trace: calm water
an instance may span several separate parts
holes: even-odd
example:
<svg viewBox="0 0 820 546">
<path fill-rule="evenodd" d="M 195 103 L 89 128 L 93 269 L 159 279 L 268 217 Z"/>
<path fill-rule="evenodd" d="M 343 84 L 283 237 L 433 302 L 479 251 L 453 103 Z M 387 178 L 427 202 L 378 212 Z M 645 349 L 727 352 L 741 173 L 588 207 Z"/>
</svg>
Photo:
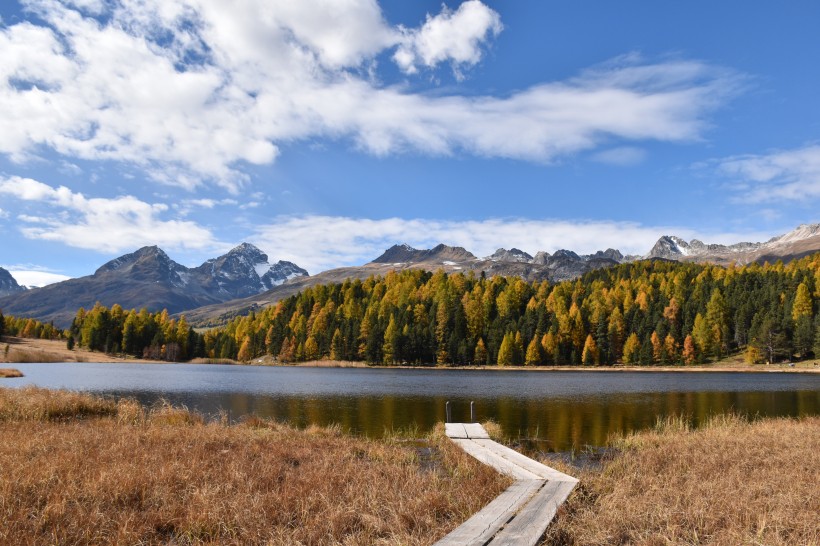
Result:
<svg viewBox="0 0 820 546">
<path fill-rule="evenodd" d="M 454 421 L 469 420 L 469 401 L 475 401 L 478 420 L 492 419 L 499 422 L 508 436 L 538 438 L 540 448 L 558 451 L 604 445 L 609 434 L 649 427 L 661 416 L 685 415 L 696 425 L 712 414 L 731 411 L 753 416 L 799 416 L 820 414 L 820 375 L 775 373 L 530 372 L 522 371 L 345 369 L 327 368 L 285 368 L 208 365 L 70 363 L 66 364 L 16 364 L 26 377 L 3 380 L 2 386 L 37 385 L 136 398 L 148 405 L 162 398 L 212 416 L 225 411 L 232 420 L 251 413 L 290 422 L 298 426 L 337 424 L 352 432 L 377 437 L 390 430 L 416 426 L 423 432 L 445 418 L 445 401 L 452 401 Z"/>
</svg>

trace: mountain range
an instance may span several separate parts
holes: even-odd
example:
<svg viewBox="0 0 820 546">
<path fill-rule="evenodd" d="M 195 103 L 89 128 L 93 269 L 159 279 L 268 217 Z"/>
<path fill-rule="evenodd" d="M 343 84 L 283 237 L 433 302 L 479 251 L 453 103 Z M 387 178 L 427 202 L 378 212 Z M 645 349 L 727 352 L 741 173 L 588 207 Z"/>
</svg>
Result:
<svg viewBox="0 0 820 546">
<path fill-rule="evenodd" d="M 163 250 L 155 246 L 145 247 L 110 261 L 98 268 L 94 274 L 8 295 L 0 300 L 0 308 L 7 314 L 33 317 L 43 321 L 52 321 L 63 328 L 69 325 L 80 307 L 90 308 L 97 302 L 107 306 L 118 304 L 127 309 L 145 307 L 151 311 L 166 309 L 172 314 L 211 304 L 233 300 L 264 292 L 293 278 L 308 275 L 307 271 L 290 262 L 280 261 L 271 265 L 266 254 L 253 245 L 243 243 L 222 256 L 209 260 L 194 269 L 175 263 Z"/>
<path fill-rule="evenodd" d="M 209 260 L 194 269 L 173 262 L 159 247 L 146 247 L 106 263 L 92 275 L 30 290 L 22 289 L 4 269 L 0 271 L 0 307 L 4 312 L 20 316 L 30 316 L 65 327 L 70 323 L 79 307 L 90 307 L 97 301 L 108 306 L 118 303 L 125 308 L 146 308 L 154 312 L 164 308 L 173 313 L 184 312 L 192 325 L 207 326 L 220 324 L 231 318 L 268 305 L 292 295 L 309 286 L 359 279 L 403 269 L 443 270 L 448 273 L 473 271 L 477 274 L 517 276 L 529 281 L 544 280 L 555 282 L 574 279 L 591 270 L 643 259 L 708 262 L 721 264 L 789 260 L 820 251 L 820 224 L 809 224 L 762 243 L 706 244 L 698 240 L 686 241 L 679 237 L 663 235 L 645 256 L 625 255 L 614 249 L 583 255 L 564 249 L 551 253 L 540 251 L 533 256 L 517 248 L 500 248 L 491 255 L 480 258 L 465 249 L 441 244 L 431 249 L 417 249 L 405 244 L 392 246 L 380 256 L 365 265 L 332 269 L 312 276 L 292 262 L 280 261 L 271 265 L 266 254 L 251 244 L 243 243 L 223 256 Z"/>
</svg>

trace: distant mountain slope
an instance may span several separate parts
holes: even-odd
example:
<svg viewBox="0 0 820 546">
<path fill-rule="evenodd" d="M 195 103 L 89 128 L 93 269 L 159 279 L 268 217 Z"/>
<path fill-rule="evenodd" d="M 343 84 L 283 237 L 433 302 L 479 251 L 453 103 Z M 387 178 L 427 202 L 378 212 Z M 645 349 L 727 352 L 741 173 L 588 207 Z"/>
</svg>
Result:
<svg viewBox="0 0 820 546">
<path fill-rule="evenodd" d="M 765 242 L 742 242 L 730 245 L 714 244 L 707 244 L 695 239 L 688 242 L 679 237 L 666 235 L 661 237 L 646 256 L 646 258 L 661 258 L 682 261 L 708 262 L 726 265 L 733 262 L 740 264 L 780 260 L 787 262 L 820 251 L 820 224 L 804 224 L 785 234 L 773 238 Z"/>
<path fill-rule="evenodd" d="M 175 262 L 162 250 L 155 246 L 143 248 L 110 261 L 102 266 L 92 275 L 70 280 L 12 295 L 0 299 L 0 306 L 5 313 L 36 318 L 43 321 L 53 321 L 60 327 L 67 327 L 80 307 L 90 308 L 98 301 L 107 307 L 118 303 L 126 309 L 147 307 L 151 312 L 166 309 L 172 313 L 244 297 L 266 291 L 294 277 L 307 275 L 306 271 L 289 262 L 268 263 L 268 256 L 252 245 L 243 243 L 223 256 L 207 261 L 197 268 L 188 268 Z"/>
<path fill-rule="evenodd" d="M 361 266 L 336 268 L 308 277 L 293 279 L 264 293 L 235 301 L 223 302 L 186 312 L 186 318 L 193 324 L 200 326 L 210 326 L 222 324 L 231 318 L 272 304 L 296 293 L 309 286 L 341 282 L 347 279 L 365 279 L 373 275 L 385 275 L 389 272 L 410 269 L 420 269 L 430 271 L 442 270 L 449 273 L 473 271 L 475 274 L 517 276 L 529 281 L 542 280 L 558 281 L 575 278 L 590 270 L 615 265 L 626 260 L 617 250 L 609 250 L 591 255 L 580 256 L 572 251 L 560 250 L 553 255 L 540 251 L 535 258 L 518 249 L 498 249 L 491 257 L 479 258 L 461 247 L 453 247 L 441 244 L 431 249 L 418 249 L 405 244 L 391 247 L 371 262 Z"/>
<path fill-rule="evenodd" d="M 19 293 L 25 291 L 25 287 L 19 285 L 12 275 L 6 270 L 0 267 L 0 297 Z"/>
</svg>

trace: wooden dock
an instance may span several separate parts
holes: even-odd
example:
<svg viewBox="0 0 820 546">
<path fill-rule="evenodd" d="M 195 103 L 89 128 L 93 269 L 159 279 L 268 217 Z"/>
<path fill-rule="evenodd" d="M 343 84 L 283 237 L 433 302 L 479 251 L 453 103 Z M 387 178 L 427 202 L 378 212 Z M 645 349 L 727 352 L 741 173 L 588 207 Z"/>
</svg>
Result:
<svg viewBox="0 0 820 546">
<path fill-rule="evenodd" d="M 478 546 L 492 545 L 531 546 L 537 543 L 554 517 L 559 506 L 564 502 L 578 482 L 576 478 L 562 473 L 527 457 L 518 452 L 492 441 L 483 427 L 475 423 L 446 423 L 446 435 L 471 456 L 505 474 L 512 476 L 517 481 L 464 523 L 438 542 L 435 546 L 473 545 Z"/>
</svg>

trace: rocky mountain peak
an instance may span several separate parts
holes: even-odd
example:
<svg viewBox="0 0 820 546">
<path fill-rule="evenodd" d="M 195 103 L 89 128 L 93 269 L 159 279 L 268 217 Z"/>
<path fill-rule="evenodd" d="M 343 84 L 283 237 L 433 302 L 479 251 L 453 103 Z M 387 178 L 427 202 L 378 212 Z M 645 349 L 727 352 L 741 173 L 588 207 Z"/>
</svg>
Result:
<svg viewBox="0 0 820 546">
<path fill-rule="evenodd" d="M 147 246 L 141 248 L 134 252 L 119 257 L 109 261 L 97 269 L 95 274 L 118 270 L 132 266 L 138 262 L 143 261 L 156 261 L 166 264 L 172 261 L 164 251 L 157 246 Z"/>
<path fill-rule="evenodd" d="M 581 257 L 575 252 L 570 250 L 564 249 L 558 249 L 552 256 L 552 260 L 565 259 L 575 261 L 580 261 Z"/>
<path fill-rule="evenodd" d="M 414 261 L 420 251 L 406 244 L 395 244 L 389 248 L 381 255 L 372 261 L 372 263 L 401 263 Z"/>
<path fill-rule="evenodd" d="M 268 256 L 256 246 L 249 243 L 244 242 L 229 251 L 224 257 L 242 257 L 252 263 L 264 262 L 268 262 Z"/>
<path fill-rule="evenodd" d="M 653 258 L 676 259 L 690 254 L 690 244 L 679 237 L 675 236 L 664 235 L 660 237 L 648 254 L 647 253 L 646 258 Z M 700 241 L 692 241 L 697 244 Z"/>
<path fill-rule="evenodd" d="M 431 249 L 426 249 L 422 250 L 416 249 L 406 244 L 394 245 L 388 249 L 380 256 L 370 263 L 385 263 L 389 264 L 408 263 L 418 263 L 428 261 L 446 261 L 457 262 L 475 260 L 476 257 L 462 247 L 456 247 L 440 244 Z"/>
<path fill-rule="evenodd" d="M 10 272 L 5 269 L 0 267 L 0 297 L 18 293 L 26 290 L 26 287 L 20 286 Z"/>
<path fill-rule="evenodd" d="M 813 224 L 802 224 L 795 229 L 785 234 L 773 238 L 768 241 L 768 243 L 782 244 L 797 242 L 820 235 L 820 223 L 815 223 Z"/>
<path fill-rule="evenodd" d="M 527 253 L 517 248 L 512 248 L 509 250 L 502 248 L 498 248 L 489 258 L 490 260 L 504 262 L 510 262 L 529 263 L 533 261 L 533 257 Z"/>
</svg>

